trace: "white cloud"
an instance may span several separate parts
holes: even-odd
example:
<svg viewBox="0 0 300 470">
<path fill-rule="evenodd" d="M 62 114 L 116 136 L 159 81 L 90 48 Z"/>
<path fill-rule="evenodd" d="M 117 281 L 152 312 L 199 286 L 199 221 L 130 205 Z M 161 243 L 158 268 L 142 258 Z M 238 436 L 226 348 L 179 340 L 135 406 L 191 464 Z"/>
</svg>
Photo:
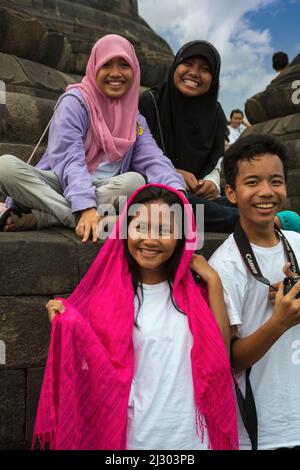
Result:
<svg viewBox="0 0 300 470">
<path fill-rule="evenodd" d="M 220 98 L 227 114 L 235 107 L 243 107 L 247 98 L 258 92 L 263 90 L 274 76 L 270 71 L 271 58 L 273 51 L 271 45 L 271 33 L 267 28 L 263 30 L 256 30 L 249 24 L 245 17 L 246 13 L 253 12 L 265 7 L 278 4 L 278 0 L 189 0 L 189 3 L 184 0 L 139 0 L 139 10 L 140 14 L 156 32 L 167 40 L 175 52 L 185 42 L 195 39 L 204 39 L 213 43 L 219 51 L 222 57 L 221 90 Z"/>
</svg>

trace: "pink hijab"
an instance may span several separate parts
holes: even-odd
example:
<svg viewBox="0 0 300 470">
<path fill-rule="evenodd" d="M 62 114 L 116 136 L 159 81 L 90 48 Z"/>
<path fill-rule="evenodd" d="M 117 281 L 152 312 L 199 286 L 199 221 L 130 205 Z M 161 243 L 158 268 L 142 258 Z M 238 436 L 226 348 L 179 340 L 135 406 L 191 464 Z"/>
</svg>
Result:
<svg viewBox="0 0 300 470">
<path fill-rule="evenodd" d="M 124 240 L 117 236 L 123 232 L 128 208 L 134 201 L 135 196 L 145 188 L 143 186 L 133 194 L 110 236 L 87 273 L 68 300 L 63 300 L 66 312 L 55 317 L 52 326 L 51 340 L 35 425 L 33 443 L 38 439 L 42 448 L 49 442 L 51 449 L 88 450 L 117 450 L 126 449 L 126 435 L 128 404 L 134 369 L 134 351 L 132 337 L 134 322 L 134 291 L 126 257 L 124 253 Z M 207 426 L 210 449 L 238 449 L 236 406 L 229 362 L 221 334 L 216 321 L 193 278 L 188 265 L 192 254 L 187 242 L 174 280 L 173 295 L 178 307 L 188 315 L 189 326 L 194 340 L 191 359 L 196 408 L 197 412 L 195 425 L 203 438 L 204 427 Z M 176 193 L 183 203 L 188 224 L 188 239 L 192 239 L 196 230 L 191 207 L 181 192 L 161 185 L 154 185 Z"/>
<path fill-rule="evenodd" d="M 120 161 L 136 140 L 136 132 L 139 90 L 140 84 L 140 68 L 133 45 L 126 39 L 116 34 L 109 34 L 97 41 L 93 47 L 87 64 L 86 73 L 81 83 L 68 86 L 67 92 L 74 88 L 80 89 L 89 110 L 91 124 L 87 135 L 85 144 L 86 156 L 86 161 L 90 172 L 94 171 L 100 162 L 104 152 L 109 162 Z M 125 95 L 120 98 L 112 99 L 105 95 L 98 87 L 96 81 L 96 77 L 99 70 L 103 65 L 114 57 L 121 57 L 127 61 L 133 70 L 134 78 L 132 85 Z"/>
</svg>

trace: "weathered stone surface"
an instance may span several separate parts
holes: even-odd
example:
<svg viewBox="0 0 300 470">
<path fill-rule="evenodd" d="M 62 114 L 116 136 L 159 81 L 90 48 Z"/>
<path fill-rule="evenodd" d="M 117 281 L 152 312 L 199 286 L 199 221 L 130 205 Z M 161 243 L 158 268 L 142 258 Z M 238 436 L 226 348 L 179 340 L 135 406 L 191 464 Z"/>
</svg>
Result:
<svg viewBox="0 0 300 470">
<path fill-rule="evenodd" d="M 0 142 L 0 157 L 7 154 L 16 156 L 22 160 L 27 162 L 31 154 L 35 147 L 35 145 L 13 143 L 7 142 Z M 37 150 L 32 160 L 32 165 L 34 165 L 38 162 L 45 151 L 45 146 L 41 145 Z"/>
<path fill-rule="evenodd" d="M 7 92 L 6 95 L 7 100 L 5 116 L 0 119 L 0 140 L 3 141 L 19 142 L 27 144 L 28 143 L 36 143 L 39 139 L 53 114 L 53 110 L 55 105 L 55 101 L 11 92 Z"/>
<path fill-rule="evenodd" d="M 270 83 L 264 91 L 255 95 L 247 100 L 245 106 L 246 115 L 250 123 L 255 124 L 259 123 L 279 117 L 283 117 L 291 114 L 300 113 L 300 105 L 298 102 L 300 97 L 300 93 L 292 86 L 295 81 L 300 79 L 300 64 L 295 57 L 295 61 L 273 80 Z"/>
<path fill-rule="evenodd" d="M 71 61 L 72 49 L 66 37 L 61 33 L 54 31 L 48 31 L 46 36 L 43 37 L 42 42 L 42 46 L 44 51 L 42 56 L 40 60 L 41 63 L 46 65 L 57 69 L 61 71 L 68 71 L 70 67 Z"/>
<path fill-rule="evenodd" d="M 293 89 L 290 82 L 279 86 L 270 86 L 264 91 L 247 100 L 245 107 L 248 120 L 253 124 L 269 120 L 274 118 L 281 117 L 300 112 L 300 105 L 292 99 L 296 89 Z M 300 65 L 298 73 L 300 78 Z"/>
<path fill-rule="evenodd" d="M 286 210 L 291 210 L 295 211 L 299 213 L 300 211 L 300 196 L 295 196 L 297 197 L 288 197 L 286 203 L 286 207 L 285 205 Z"/>
<path fill-rule="evenodd" d="M 9 92 L 23 93 L 34 96 L 56 100 L 65 90 L 68 85 L 76 82 L 73 78 L 53 68 L 11 55 L 0 53 L 0 78 L 6 85 L 6 90 Z"/>
<path fill-rule="evenodd" d="M 21 11 L 8 8 L 0 8 L 0 51 L 9 54 L 13 54 L 20 57 L 45 64 L 63 71 L 68 70 L 71 57 L 71 47 L 66 37 L 60 32 L 53 30 L 49 30 L 36 18 Z"/>
<path fill-rule="evenodd" d="M 34 368 L 27 370 L 27 384 L 26 407 L 26 422 L 25 437 L 26 441 L 30 442 L 32 441 L 34 426 L 40 392 L 42 384 L 44 372 L 44 368 Z"/>
<path fill-rule="evenodd" d="M 300 170 L 291 170 L 293 171 L 289 171 L 288 175 L 287 188 L 287 193 L 291 198 L 300 196 Z M 299 205 L 298 209 L 298 211 L 300 207 Z"/>
<path fill-rule="evenodd" d="M 99 38 L 108 33 L 115 33 L 126 37 L 134 44 L 141 64 L 143 85 L 152 86 L 163 80 L 173 58 L 173 54 L 167 43 L 161 38 L 138 16 L 135 2 L 123 2 L 118 1 L 106 3 L 105 8 L 103 2 L 74 2 L 61 0 L 53 1 L 43 1 L 38 4 L 32 0 L 25 2 L 16 0 L 14 4 L 16 8 L 35 17 L 49 30 L 54 30 L 63 34 L 71 44 L 72 52 L 67 71 L 80 75 L 84 74 L 87 60 L 92 46 Z M 56 63 L 55 68 L 60 68 Z"/>
<path fill-rule="evenodd" d="M 6 344 L 6 368 L 12 368 L 31 367 L 43 365 L 47 356 L 48 347 L 50 335 L 50 331 L 47 311 L 45 305 L 52 296 L 39 297 L 39 296 L 12 297 L 6 296 L 0 298 L 0 339 Z"/>
<path fill-rule="evenodd" d="M 41 49 L 41 43 L 43 36 L 47 34 L 47 29 L 35 18 L 25 13 L 5 8 L 0 8 L 0 50 L 5 53 L 12 54 L 32 60 L 40 60 L 43 51 Z"/>
<path fill-rule="evenodd" d="M 0 367 L 0 438 L 1 448 L 6 448 L 5 443 L 17 442 L 17 443 L 25 440 L 25 399 L 26 379 L 24 370 L 2 370 Z"/>
<path fill-rule="evenodd" d="M 2 444 L 0 441 L 0 448 L 1 452 L 3 450 L 7 451 L 30 450 L 31 447 L 29 442 L 21 441 L 23 442 L 13 442 L 7 443 L 3 442 Z"/>
<path fill-rule="evenodd" d="M 103 244 L 100 240 L 93 244 L 90 240 L 88 243 L 83 243 L 77 236 L 73 230 L 65 228 L 58 228 L 58 227 L 54 229 L 67 239 L 71 241 L 76 247 L 78 255 L 78 259 L 79 279 L 81 279 L 85 275 L 89 268 L 92 263 L 98 254 L 100 249 L 102 248 Z"/>
<path fill-rule="evenodd" d="M 78 282 L 78 254 L 76 246 L 73 243 L 54 231 L 51 230 L 47 231 L 35 231 L 8 233 L 0 232 L 0 261 L 1 265 L 0 276 L 0 295 L 12 296 L 25 295 L 53 295 L 59 293 L 67 293 L 72 291 Z"/>
<path fill-rule="evenodd" d="M 107 0 L 73 0 L 73 3 L 81 4 L 85 6 L 91 7 L 97 10 L 102 10 L 121 15 L 124 15 L 136 17 L 138 14 L 138 5 L 137 0 L 122 0 L 121 2 L 117 0 L 111 0 L 108 3 Z"/>
<path fill-rule="evenodd" d="M 300 168 L 300 137 L 299 139 L 291 140 L 287 140 L 284 138 L 282 138 L 282 141 L 286 147 L 289 157 L 289 167 L 291 170 L 298 169 Z"/>
</svg>

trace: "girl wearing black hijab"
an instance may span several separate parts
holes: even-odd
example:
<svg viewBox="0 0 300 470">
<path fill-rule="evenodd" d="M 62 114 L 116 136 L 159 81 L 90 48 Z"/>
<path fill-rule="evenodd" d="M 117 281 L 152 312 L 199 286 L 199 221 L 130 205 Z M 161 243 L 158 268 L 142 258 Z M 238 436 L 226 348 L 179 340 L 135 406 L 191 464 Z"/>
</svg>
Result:
<svg viewBox="0 0 300 470">
<path fill-rule="evenodd" d="M 184 45 L 177 53 L 168 75 L 167 81 L 158 87 L 144 92 L 140 98 L 139 110 L 146 118 L 151 131 L 158 144 L 166 156 L 170 158 L 178 172 L 183 175 L 187 187 L 189 200 L 193 206 L 200 203 L 204 205 L 205 231 L 232 232 L 238 217 L 238 210 L 234 207 L 230 207 L 225 198 L 219 198 L 219 175 L 218 160 L 223 157 L 226 128 L 227 123 L 223 109 L 218 101 L 219 79 L 221 60 L 218 52 L 213 45 L 205 41 L 193 41 Z"/>
</svg>

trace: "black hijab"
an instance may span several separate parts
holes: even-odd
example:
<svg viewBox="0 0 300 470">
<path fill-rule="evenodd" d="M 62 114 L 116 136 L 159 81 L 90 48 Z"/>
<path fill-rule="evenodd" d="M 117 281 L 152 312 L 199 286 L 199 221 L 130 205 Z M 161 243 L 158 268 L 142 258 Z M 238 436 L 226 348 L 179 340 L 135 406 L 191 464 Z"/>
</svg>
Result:
<svg viewBox="0 0 300 470">
<path fill-rule="evenodd" d="M 177 53 L 168 75 L 167 81 L 162 85 L 151 90 L 155 98 L 157 106 L 162 130 L 163 142 L 161 138 L 153 99 L 149 91 L 144 92 L 140 99 L 139 110 L 146 118 L 153 136 L 160 147 L 171 160 L 176 168 L 192 172 L 199 180 L 211 172 L 216 165 L 219 158 L 223 156 L 226 125 L 226 119 L 222 107 L 217 101 L 219 86 L 219 79 L 221 60 L 218 52 L 213 45 L 205 41 L 193 41 L 184 45 Z M 210 66 L 212 77 L 212 82 L 209 90 L 204 94 L 198 97 L 186 97 L 178 91 L 173 82 L 173 78 L 176 67 L 186 59 L 193 56 L 202 56 L 207 60 Z"/>
</svg>

